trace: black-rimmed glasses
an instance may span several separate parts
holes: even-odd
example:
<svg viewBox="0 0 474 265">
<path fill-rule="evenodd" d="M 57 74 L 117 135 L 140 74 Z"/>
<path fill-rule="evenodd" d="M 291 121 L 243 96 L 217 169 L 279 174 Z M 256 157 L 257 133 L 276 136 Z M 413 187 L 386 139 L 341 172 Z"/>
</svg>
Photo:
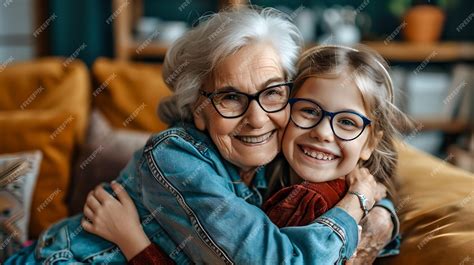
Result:
<svg viewBox="0 0 474 265">
<path fill-rule="evenodd" d="M 371 120 L 359 113 L 352 111 L 348 111 L 330 112 L 323 109 L 316 103 L 311 100 L 303 98 L 292 98 L 288 100 L 291 105 L 291 121 L 298 127 L 304 129 L 309 129 L 318 125 L 326 116 L 330 116 L 330 126 L 335 136 L 342 140 L 349 141 L 353 140 L 360 136 L 366 127 L 371 124 Z"/>
<path fill-rule="evenodd" d="M 242 92 L 234 91 L 206 92 L 201 90 L 199 91 L 201 95 L 209 98 L 217 112 L 224 118 L 234 118 L 241 117 L 247 110 L 252 100 L 256 100 L 260 107 L 267 113 L 272 113 L 280 111 L 287 106 L 291 88 L 293 83 L 283 83 L 270 86 L 262 90 L 255 94 L 251 95 Z"/>
</svg>

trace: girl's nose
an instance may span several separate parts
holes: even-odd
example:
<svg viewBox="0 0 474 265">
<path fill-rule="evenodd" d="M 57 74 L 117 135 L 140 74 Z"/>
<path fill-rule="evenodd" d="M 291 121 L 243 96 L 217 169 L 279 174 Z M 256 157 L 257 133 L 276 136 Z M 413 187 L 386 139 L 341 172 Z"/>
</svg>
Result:
<svg viewBox="0 0 474 265">
<path fill-rule="evenodd" d="M 331 128 L 330 119 L 330 117 L 324 117 L 320 122 L 318 125 L 311 129 L 310 134 L 311 137 L 317 139 L 322 142 L 330 142 L 334 141 L 334 134 Z"/>
</svg>

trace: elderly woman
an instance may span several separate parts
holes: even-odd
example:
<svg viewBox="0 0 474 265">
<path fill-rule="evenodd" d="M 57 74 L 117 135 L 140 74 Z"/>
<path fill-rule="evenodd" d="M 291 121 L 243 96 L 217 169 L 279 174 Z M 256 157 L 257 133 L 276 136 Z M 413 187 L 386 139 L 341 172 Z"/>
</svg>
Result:
<svg viewBox="0 0 474 265">
<path fill-rule="evenodd" d="M 124 186 L 137 208 L 146 235 L 177 263 L 220 264 L 316 264 L 341 263 L 352 256 L 358 244 L 358 227 L 363 212 L 356 197 L 347 195 L 333 208 L 307 226 L 278 228 L 259 208 L 267 188 L 264 165 L 274 159 L 279 152 L 282 135 L 289 118 L 288 98 L 290 91 L 289 81 L 294 73 L 294 64 L 299 54 L 301 39 L 297 29 L 284 15 L 272 9 L 255 10 L 244 8 L 213 15 L 176 42 L 166 56 L 164 76 L 174 93 L 168 100 L 161 102 L 159 111 L 162 119 L 173 126 L 169 129 L 151 137 L 145 147 L 137 152 L 116 181 Z M 23 264 L 29 262 L 69 262 L 96 263 L 125 262 L 125 258 L 116 246 L 83 230 L 81 226 L 82 214 L 56 223 L 43 233 L 35 245 L 24 249 L 8 260 L 6 264 Z M 375 188 L 372 175 L 361 175 L 351 184 L 353 189 L 372 197 Z M 236 105 L 219 104 L 232 95 L 228 92 L 236 92 L 246 95 L 246 100 Z"/>
</svg>

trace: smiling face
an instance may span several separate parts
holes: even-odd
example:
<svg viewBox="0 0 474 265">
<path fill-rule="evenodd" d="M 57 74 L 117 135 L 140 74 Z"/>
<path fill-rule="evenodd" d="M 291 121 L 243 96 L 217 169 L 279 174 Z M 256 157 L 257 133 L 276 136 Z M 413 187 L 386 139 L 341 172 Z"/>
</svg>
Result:
<svg viewBox="0 0 474 265">
<path fill-rule="evenodd" d="M 283 133 L 289 119 L 289 106 L 275 113 L 267 113 L 260 107 L 256 101 L 252 100 L 246 112 L 239 118 L 224 118 L 216 111 L 211 103 L 202 95 L 197 102 L 194 113 L 194 121 L 197 128 L 201 130 L 206 130 L 216 145 L 220 153 L 224 158 L 244 171 L 247 171 L 268 163 L 278 154 Z M 250 94 L 254 94 L 272 85 L 280 84 L 285 82 L 284 72 L 281 66 L 280 59 L 273 48 L 266 44 L 253 44 L 245 47 L 222 61 L 202 89 L 207 92 L 226 91 L 235 91 Z"/>
<path fill-rule="evenodd" d="M 313 182 L 323 182 L 343 177 L 353 170 L 360 159 L 367 160 L 370 156 L 373 149 L 368 143 L 368 138 L 370 134 L 370 126 L 366 127 L 362 134 L 357 138 L 351 141 L 345 141 L 336 137 L 331 129 L 329 118 L 326 116 L 318 125 L 310 129 L 300 129 L 292 121 L 288 125 L 283 139 L 282 146 L 285 157 L 296 174 L 302 179 Z M 324 109 L 331 112 L 350 110 L 368 117 L 368 114 L 364 107 L 362 96 L 355 84 L 347 81 L 347 77 L 339 76 L 336 78 L 321 78 L 311 77 L 306 79 L 294 97 L 310 99 L 318 104 Z"/>
</svg>

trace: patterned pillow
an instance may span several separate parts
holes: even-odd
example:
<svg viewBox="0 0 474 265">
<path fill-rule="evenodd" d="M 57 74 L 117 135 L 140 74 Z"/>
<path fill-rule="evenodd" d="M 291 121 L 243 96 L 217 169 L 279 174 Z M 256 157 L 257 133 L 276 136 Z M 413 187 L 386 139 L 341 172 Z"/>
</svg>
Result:
<svg viewBox="0 0 474 265">
<path fill-rule="evenodd" d="M 22 245 L 28 238 L 28 226 L 33 192 L 39 172 L 42 155 L 41 151 L 26 152 L 11 154 L 4 154 L 0 155 L 0 172 L 4 173 L 7 168 L 13 169 L 7 174 L 1 174 L 0 185 L 0 261 L 4 260 L 10 255 L 20 249 Z"/>
</svg>

